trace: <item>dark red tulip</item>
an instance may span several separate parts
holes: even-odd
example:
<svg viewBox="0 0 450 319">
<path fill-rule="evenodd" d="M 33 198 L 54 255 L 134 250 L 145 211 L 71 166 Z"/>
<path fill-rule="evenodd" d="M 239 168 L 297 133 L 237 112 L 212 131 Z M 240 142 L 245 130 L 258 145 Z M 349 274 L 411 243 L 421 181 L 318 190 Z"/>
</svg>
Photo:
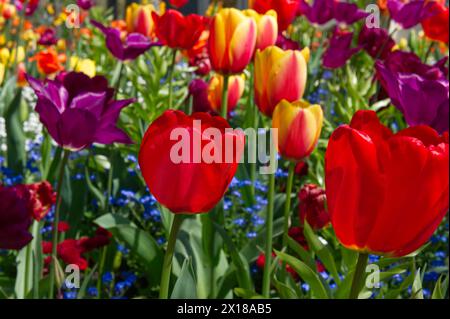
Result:
<svg viewBox="0 0 450 319">
<path fill-rule="evenodd" d="M 208 19 L 200 15 L 192 14 L 184 16 L 178 10 L 169 9 L 160 17 L 156 12 L 152 12 L 152 17 L 156 27 L 155 29 L 156 35 L 161 42 L 165 45 L 172 48 L 179 49 L 189 50 L 196 44 L 203 32 L 207 28 Z"/>
<path fill-rule="evenodd" d="M 22 186 L 4 187 L 0 185 L 0 249 L 8 249 L 19 250 L 28 244 L 33 238 L 29 231 L 32 222 L 31 215 L 31 202 L 30 193 Z"/>
<path fill-rule="evenodd" d="M 78 240 L 78 243 L 81 248 L 82 246 L 83 252 L 89 252 L 91 251 L 108 245 L 112 236 L 112 233 L 107 230 L 102 228 L 98 228 L 96 231 L 95 236 L 90 238 L 88 237 L 83 237 Z"/>
<path fill-rule="evenodd" d="M 309 249 L 308 244 L 308 243 L 305 236 L 304 235 L 304 229 L 303 227 L 295 226 L 296 227 L 291 227 L 288 231 L 288 235 L 298 243 L 304 248 L 307 250 Z"/>
<path fill-rule="evenodd" d="M 358 45 L 362 47 L 371 57 L 379 59 L 386 59 L 391 52 L 393 47 L 395 46 L 395 42 L 384 28 L 369 28 L 364 25 L 361 29 L 358 39 Z"/>
<path fill-rule="evenodd" d="M 335 130 L 330 138 L 325 157 L 325 172 L 327 201 L 332 223 L 337 237 L 344 246 L 354 250 L 392 256 L 404 256 L 420 248 L 432 235 L 448 211 L 449 205 L 449 155 L 448 132 L 441 136 L 431 128 L 423 125 L 408 128 L 395 134 L 380 123 L 374 111 L 357 111 L 349 125 L 344 125 Z"/>
<path fill-rule="evenodd" d="M 305 219 L 311 227 L 316 230 L 322 229 L 330 223 L 330 217 L 326 208 L 326 199 L 325 190 L 316 185 L 312 184 L 307 184 L 302 187 L 299 193 L 299 218 L 302 223 Z"/>
<path fill-rule="evenodd" d="M 242 154 L 245 141 L 244 135 L 238 132 L 230 131 L 230 127 L 226 120 L 218 116 L 212 116 L 206 113 L 195 113 L 189 116 L 180 111 L 168 110 L 152 123 L 145 134 L 141 146 L 139 156 L 139 164 L 144 178 L 150 191 L 160 203 L 175 213 L 197 213 L 208 212 L 220 201 L 228 187 L 236 171 L 241 153 Z M 204 157 L 205 153 L 219 155 L 214 160 Z M 217 135 L 213 138 L 209 135 L 214 128 Z M 225 144 L 233 145 L 232 149 Z"/>
</svg>

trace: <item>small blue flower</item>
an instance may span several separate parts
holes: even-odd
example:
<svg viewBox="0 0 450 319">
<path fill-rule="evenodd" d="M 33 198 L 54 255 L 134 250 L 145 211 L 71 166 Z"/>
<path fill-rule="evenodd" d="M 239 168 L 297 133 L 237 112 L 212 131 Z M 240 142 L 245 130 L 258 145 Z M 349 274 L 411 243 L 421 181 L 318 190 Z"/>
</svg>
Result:
<svg viewBox="0 0 450 319">
<path fill-rule="evenodd" d="M 75 291 L 67 291 L 63 293 L 63 298 L 66 299 L 76 299 L 77 297 L 77 292 Z"/>
<path fill-rule="evenodd" d="M 246 235 L 246 237 L 252 239 L 250 238 L 255 238 L 257 235 L 257 233 L 253 231 L 252 232 L 248 232 Z"/>
<path fill-rule="evenodd" d="M 111 272 L 107 272 L 103 274 L 102 278 L 102 282 L 107 285 L 111 284 L 111 283 L 113 280 L 113 274 Z"/>
<path fill-rule="evenodd" d="M 98 291 L 96 287 L 89 287 L 87 290 L 87 292 L 88 296 L 92 297 L 96 297 L 98 295 Z"/>
<path fill-rule="evenodd" d="M 242 227 L 245 226 L 246 222 L 244 218 L 238 218 L 233 221 L 235 225 Z"/>
</svg>

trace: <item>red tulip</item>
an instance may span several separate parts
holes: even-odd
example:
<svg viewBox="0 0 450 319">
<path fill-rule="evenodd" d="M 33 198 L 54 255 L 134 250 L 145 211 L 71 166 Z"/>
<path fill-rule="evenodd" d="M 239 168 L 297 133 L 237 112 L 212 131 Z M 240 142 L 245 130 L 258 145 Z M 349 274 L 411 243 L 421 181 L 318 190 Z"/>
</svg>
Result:
<svg viewBox="0 0 450 319">
<path fill-rule="evenodd" d="M 432 5 L 427 6 L 428 10 L 430 11 L 427 18 L 423 19 L 421 23 L 426 36 L 431 39 L 443 42 L 449 44 L 449 8 L 445 6 L 445 4 L 435 1 L 431 1 Z"/>
<path fill-rule="evenodd" d="M 50 183 L 46 181 L 42 182 L 36 183 L 24 186 L 29 190 L 31 196 L 32 210 L 32 215 L 35 220 L 40 221 L 44 217 L 45 217 L 51 208 L 56 202 L 56 192 L 54 192 L 52 187 Z"/>
<path fill-rule="evenodd" d="M 348 248 L 364 252 L 395 256 L 404 256 L 420 248 L 432 235 L 449 209 L 449 155 L 448 132 L 442 137 L 434 130 L 427 126 L 419 126 L 411 127 L 394 134 L 379 122 L 375 112 L 371 111 L 358 111 L 354 116 L 350 125 L 344 125 L 335 130 L 330 139 L 325 158 L 326 193 L 331 221 L 337 236 L 341 243 Z"/>
<path fill-rule="evenodd" d="M 190 1 L 188 0 L 169 0 L 170 5 L 174 7 L 179 8 L 184 6 Z"/>
<path fill-rule="evenodd" d="M 178 11 L 169 9 L 160 17 L 156 12 L 152 12 L 153 20 L 156 26 L 155 30 L 157 38 L 161 40 L 163 44 L 173 48 L 189 50 L 195 45 L 206 28 L 208 19 L 202 16 L 194 14 L 184 16 Z"/>
<path fill-rule="evenodd" d="M 139 163 L 144 178 L 150 191 L 160 203 L 175 213 L 197 213 L 208 212 L 220 201 L 228 187 L 236 171 L 245 142 L 244 134 L 232 130 L 225 119 L 205 113 L 195 113 L 189 116 L 180 111 L 168 110 L 152 123 L 145 134 L 141 146 L 139 156 Z M 213 153 L 214 159 L 206 156 Z M 233 145 L 232 151 L 228 145 Z"/>
<path fill-rule="evenodd" d="M 330 217 L 326 209 L 325 205 L 326 199 L 325 190 L 316 185 L 312 184 L 307 184 L 302 187 L 299 193 L 299 217 L 301 222 L 306 220 L 311 227 L 316 230 L 322 229 L 330 223 Z"/>
<path fill-rule="evenodd" d="M 280 32 L 286 30 L 296 17 L 299 4 L 299 0 L 249 0 L 249 8 L 253 9 L 259 13 L 264 14 L 268 11 L 272 9 L 277 13 L 278 26 Z"/>
</svg>

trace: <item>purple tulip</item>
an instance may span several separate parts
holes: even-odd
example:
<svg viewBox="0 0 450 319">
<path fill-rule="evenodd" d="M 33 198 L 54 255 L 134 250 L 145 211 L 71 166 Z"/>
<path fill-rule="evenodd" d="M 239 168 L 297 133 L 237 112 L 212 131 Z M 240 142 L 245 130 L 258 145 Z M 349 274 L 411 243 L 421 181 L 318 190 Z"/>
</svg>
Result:
<svg viewBox="0 0 450 319">
<path fill-rule="evenodd" d="M 88 10 L 95 5 L 94 1 L 92 0 L 77 0 L 77 5 L 83 9 L 84 10 Z"/>
<path fill-rule="evenodd" d="M 211 112 L 212 110 L 208 97 L 208 84 L 204 80 L 200 79 L 194 79 L 189 85 L 189 92 L 192 97 L 193 107 L 193 112 Z"/>
<path fill-rule="evenodd" d="M 284 50 L 300 50 L 300 46 L 298 42 L 292 40 L 286 37 L 282 34 L 280 33 L 277 38 L 276 43 L 275 45 L 279 47 Z"/>
<path fill-rule="evenodd" d="M 386 30 L 382 28 L 369 28 L 364 25 L 361 30 L 358 39 L 358 43 L 369 55 L 375 59 L 386 59 L 391 52 L 393 47 L 395 46 L 395 42 L 390 36 Z"/>
<path fill-rule="evenodd" d="M 425 16 L 427 11 L 426 8 L 431 3 L 424 0 L 413 0 L 405 3 L 405 2 L 398 0 L 388 0 L 387 6 L 390 13 L 391 18 L 405 29 L 408 29 L 413 27 L 420 23 Z"/>
<path fill-rule="evenodd" d="M 353 36 L 353 32 L 345 32 L 335 29 L 332 37 L 330 40 L 329 46 L 323 56 L 323 65 L 328 68 L 332 69 L 339 68 L 345 64 L 354 54 L 360 50 L 360 47 L 352 48 L 351 47 Z"/>
<path fill-rule="evenodd" d="M 382 86 L 386 91 L 391 99 L 392 104 L 402 112 L 408 125 L 413 126 L 422 124 L 432 126 L 439 134 L 449 130 L 449 82 L 446 75 L 448 72 L 443 65 L 443 60 L 432 66 L 423 64 L 417 56 L 412 53 L 398 51 L 394 51 L 385 62 L 377 61 L 375 66 L 378 78 Z"/>
<path fill-rule="evenodd" d="M 56 36 L 56 32 L 55 30 L 51 28 L 47 28 L 42 34 L 39 39 L 38 42 L 39 45 L 49 46 L 54 45 L 56 44 L 58 40 Z"/>
<path fill-rule="evenodd" d="M 39 0 L 28 0 L 25 7 L 25 14 L 26 16 L 30 16 L 34 14 L 34 13 L 37 9 L 39 5 Z M 24 6 L 24 1 L 22 0 L 15 0 L 15 2 L 14 2 L 17 9 L 19 11 L 23 10 Z"/>
<path fill-rule="evenodd" d="M 19 250 L 28 244 L 33 238 L 29 231 L 32 222 L 30 205 L 31 201 L 30 197 L 30 193 L 20 186 L 4 187 L 0 185 L 0 249 L 8 249 Z"/>
<path fill-rule="evenodd" d="M 320 25 L 325 24 L 332 20 L 334 17 L 334 0 L 315 0 L 311 6 L 306 0 L 300 0 L 299 5 L 299 9 L 302 14 L 306 16 L 311 23 L 315 23 Z"/>
<path fill-rule="evenodd" d="M 339 22 L 344 23 L 348 25 L 352 24 L 362 19 L 367 17 L 369 14 L 363 10 L 359 9 L 359 8 L 356 4 L 337 1 L 334 7 L 334 18 Z"/>
<path fill-rule="evenodd" d="M 91 78 L 82 73 L 71 72 L 66 74 L 61 82 L 48 80 L 46 84 L 29 76 L 28 81 L 38 97 L 36 108 L 41 120 L 54 140 L 62 147 L 74 150 L 79 150 L 89 146 L 93 143 L 107 144 L 118 143 L 132 143 L 129 137 L 120 129 L 116 125 L 121 110 L 125 107 L 134 102 L 134 99 L 120 100 L 113 100 L 114 90 L 108 87 L 107 79 L 101 75 Z"/>
<path fill-rule="evenodd" d="M 110 52 L 118 59 L 122 61 L 129 60 L 133 60 L 153 46 L 158 45 L 158 43 L 151 42 L 147 37 L 141 34 L 137 33 L 132 33 L 127 36 L 124 42 L 122 40 L 120 35 L 120 31 L 114 28 L 110 27 L 106 27 L 100 23 L 96 21 L 92 20 L 91 23 L 101 31 L 105 35 L 106 39 L 106 45 Z"/>
<path fill-rule="evenodd" d="M 301 0 L 299 3 L 299 9 L 300 13 L 304 14 L 310 22 L 321 25 L 325 24 L 334 19 L 339 22 L 344 23 L 349 25 L 355 23 L 355 22 L 368 16 L 368 13 L 359 9 L 357 5 L 349 3 L 333 0 L 314 0 L 311 6 L 306 0 Z"/>
</svg>

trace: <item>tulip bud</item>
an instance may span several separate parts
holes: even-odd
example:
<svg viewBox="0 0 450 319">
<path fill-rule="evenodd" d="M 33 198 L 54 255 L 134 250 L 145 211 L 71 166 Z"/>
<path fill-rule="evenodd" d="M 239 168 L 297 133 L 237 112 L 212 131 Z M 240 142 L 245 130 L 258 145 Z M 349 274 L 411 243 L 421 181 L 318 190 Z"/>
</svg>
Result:
<svg viewBox="0 0 450 319">
<path fill-rule="evenodd" d="M 212 21 L 209 41 L 208 45 L 212 68 L 216 71 L 223 74 L 236 74 L 242 72 L 250 62 L 254 54 L 257 35 L 257 29 L 255 21 L 251 18 L 246 16 L 243 12 L 233 8 L 227 8 L 219 11 Z"/>
<path fill-rule="evenodd" d="M 223 76 L 219 75 L 214 75 L 209 82 L 208 91 L 208 99 L 212 109 L 219 114 L 221 113 L 222 95 L 224 80 Z M 231 112 L 236 106 L 244 91 L 245 87 L 245 77 L 242 75 L 237 75 L 229 77 L 228 102 L 228 111 Z"/>
<path fill-rule="evenodd" d="M 327 211 L 325 206 L 326 200 L 325 190 L 316 185 L 312 184 L 307 184 L 299 191 L 299 217 L 301 222 L 304 222 L 306 220 L 311 227 L 316 230 L 322 229 L 330 223 L 330 217 Z"/>
<path fill-rule="evenodd" d="M 17 65 L 17 74 L 16 72 L 17 80 L 17 86 L 19 87 L 23 87 L 27 85 L 26 74 L 25 64 L 22 62 Z M 2 82 L 1 79 L 1 74 L 0 76 L 0 83 Z M 1 73 L 1 70 L 0 72 Z"/>
<path fill-rule="evenodd" d="M 283 100 L 277 106 L 273 114 L 273 128 L 278 129 L 278 150 L 281 155 L 287 159 L 295 161 L 299 161 L 311 154 L 315 147 L 321 132 L 323 117 L 323 112 L 320 105 L 312 105 L 303 101 L 298 101 L 293 103 Z"/>
<path fill-rule="evenodd" d="M 268 47 L 276 44 L 278 34 L 277 13 L 273 10 L 269 10 L 264 14 L 260 14 L 255 11 L 250 9 L 244 11 L 244 14 L 252 18 L 256 23 L 257 28 L 257 32 L 256 49 L 263 50 Z"/>
<path fill-rule="evenodd" d="M 271 46 L 262 51 L 258 50 L 255 56 L 255 66 L 254 75 L 255 81 L 254 85 L 255 91 L 255 102 L 262 113 L 271 118 L 274 109 L 280 101 L 284 99 L 290 102 L 298 101 L 302 98 L 305 88 L 307 76 L 307 66 L 305 58 L 301 51 L 291 50 L 283 50 L 275 46 Z"/>
<path fill-rule="evenodd" d="M 133 3 L 127 7 L 126 13 L 126 17 L 127 31 L 130 33 L 139 33 L 146 36 L 151 37 L 154 31 L 154 23 L 152 17 L 152 12 L 156 9 L 154 9 L 153 5 L 140 5 L 136 3 Z"/>
</svg>

